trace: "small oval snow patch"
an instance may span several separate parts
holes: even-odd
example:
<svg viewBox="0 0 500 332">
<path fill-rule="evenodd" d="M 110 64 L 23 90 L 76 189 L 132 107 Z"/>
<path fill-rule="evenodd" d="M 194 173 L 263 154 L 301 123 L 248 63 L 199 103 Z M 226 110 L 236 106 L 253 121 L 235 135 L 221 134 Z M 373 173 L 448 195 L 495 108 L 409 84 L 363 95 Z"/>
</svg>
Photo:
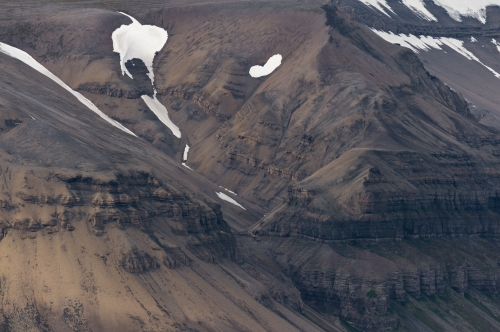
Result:
<svg viewBox="0 0 500 332">
<path fill-rule="evenodd" d="M 221 192 L 216 192 L 216 193 L 220 199 L 224 200 L 243 209 L 243 210 L 247 210 L 246 209 L 232 198 Z"/>
<path fill-rule="evenodd" d="M 249 73 L 251 77 L 257 78 L 271 74 L 273 71 L 281 65 L 282 57 L 280 54 L 276 54 L 270 58 L 264 66 L 260 66 L 258 65 L 251 67 Z"/>
</svg>

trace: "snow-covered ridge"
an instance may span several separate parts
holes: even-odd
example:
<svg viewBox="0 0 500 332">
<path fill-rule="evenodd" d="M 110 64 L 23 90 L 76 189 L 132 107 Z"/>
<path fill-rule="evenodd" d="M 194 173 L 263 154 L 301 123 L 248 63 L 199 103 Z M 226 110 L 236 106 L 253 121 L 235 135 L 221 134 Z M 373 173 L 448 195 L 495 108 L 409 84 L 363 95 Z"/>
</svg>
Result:
<svg viewBox="0 0 500 332">
<path fill-rule="evenodd" d="M 449 15 L 455 20 L 460 22 L 462 19 L 462 17 L 472 17 L 478 19 L 482 24 L 486 23 L 486 7 L 492 5 L 500 5 L 500 0 L 433 0 L 435 4 L 445 8 Z"/>
<path fill-rule="evenodd" d="M 251 67 L 249 73 L 252 77 L 256 78 L 266 76 L 270 74 L 277 68 L 281 65 L 282 57 L 280 54 L 275 54 L 277 55 L 274 55 L 270 58 L 269 59 L 264 66 L 260 66 L 258 65 Z"/>
<path fill-rule="evenodd" d="M 475 18 L 482 23 L 486 23 L 486 7 L 493 5 L 500 5 L 500 0 L 432 0 L 435 4 L 444 8 L 450 17 L 459 22 L 461 22 L 463 17 L 470 17 Z M 430 21 L 437 21 L 437 19 L 425 6 L 423 0 L 402 0 L 402 3 L 411 10 L 420 18 Z M 384 14 L 390 17 L 389 11 L 395 14 L 391 7 L 387 4 L 386 0 L 358 0 L 361 2 L 378 10 Z"/>
<path fill-rule="evenodd" d="M 100 110 L 89 100 L 78 92 L 73 90 L 66 84 L 56 76 L 39 63 L 27 53 L 21 50 L 6 44 L 0 42 L 0 52 L 8 55 L 19 60 L 28 65 L 42 74 L 49 78 L 76 97 L 81 103 L 97 114 L 107 122 L 125 132 L 131 135 L 136 136 L 135 134 L 125 127 L 118 122 L 112 119 L 105 114 Z"/>
<path fill-rule="evenodd" d="M 113 51 L 120 54 L 120 63 L 122 71 L 122 75 L 126 74 L 133 79 L 133 77 L 127 69 L 125 65 L 127 61 L 134 59 L 142 59 L 148 70 L 148 75 L 154 88 L 153 60 L 156 54 L 163 48 L 167 41 L 168 37 L 167 31 L 159 27 L 148 25 L 142 25 L 134 18 L 124 13 L 120 13 L 132 19 L 132 23 L 128 25 L 123 25 L 117 29 L 112 33 L 113 47 Z M 177 138 L 181 137 L 180 129 L 170 120 L 166 107 L 160 103 L 156 96 L 157 92 L 155 88 L 153 97 L 146 95 L 141 96 L 145 103 L 153 112 L 157 116 L 159 120 L 167 126 Z"/>
<path fill-rule="evenodd" d="M 224 200 L 243 209 L 243 210 L 247 210 L 245 208 L 232 198 L 221 192 L 216 192 L 216 193 L 220 199 Z"/>
<path fill-rule="evenodd" d="M 397 44 L 409 48 L 417 54 L 421 50 L 428 51 L 432 49 L 443 50 L 440 46 L 446 45 L 458 53 L 470 60 L 473 60 L 479 63 L 495 75 L 495 77 L 500 78 L 500 74 L 490 67 L 481 62 L 474 54 L 466 49 L 463 44 L 463 41 L 456 39 L 442 37 L 438 38 L 427 36 L 422 36 L 418 37 L 411 34 L 407 35 L 401 34 L 397 35 L 391 32 L 387 32 L 371 29 L 381 37 L 390 43 Z"/>
</svg>

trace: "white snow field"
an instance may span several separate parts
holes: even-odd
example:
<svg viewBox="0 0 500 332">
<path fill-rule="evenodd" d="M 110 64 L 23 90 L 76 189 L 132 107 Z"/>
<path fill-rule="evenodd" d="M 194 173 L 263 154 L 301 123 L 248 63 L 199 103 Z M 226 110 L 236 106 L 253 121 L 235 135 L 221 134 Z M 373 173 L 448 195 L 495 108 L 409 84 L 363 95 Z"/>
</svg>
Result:
<svg viewBox="0 0 500 332">
<path fill-rule="evenodd" d="M 257 78 L 269 75 L 270 74 L 277 68 L 281 65 L 282 57 L 280 54 L 275 54 L 277 55 L 274 55 L 270 58 L 269 59 L 264 66 L 260 66 L 258 65 L 251 67 L 249 73 L 251 77 Z"/>
<path fill-rule="evenodd" d="M 152 83 L 154 82 L 153 63 L 154 58 L 157 52 L 161 51 L 167 41 L 168 37 L 167 31 L 159 27 L 148 25 L 142 25 L 134 18 L 129 15 L 119 12 L 130 18 L 133 22 L 129 25 L 123 25 L 117 29 L 112 33 L 113 47 L 113 51 L 120 54 L 120 63 L 123 75 L 126 73 L 129 77 L 133 79 L 133 77 L 127 69 L 125 65 L 126 62 L 135 58 L 142 60 L 149 71 L 148 75 Z"/>
<path fill-rule="evenodd" d="M 482 23 L 486 23 L 486 7 L 490 5 L 500 5 L 500 0 L 432 0 L 435 4 L 444 8 L 450 17 L 457 21 L 462 21 L 462 17 L 470 17 L 475 18 Z M 437 18 L 429 12 L 424 3 L 423 0 L 402 0 L 402 3 L 415 13 L 419 18 L 431 21 L 437 21 Z M 378 10 L 388 16 L 390 16 L 386 10 L 390 11 L 394 13 L 391 7 L 387 4 L 386 0 L 358 0 L 361 2 Z"/>
<path fill-rule="evenodd" d="M 216 193 L 220 199 L 224 200 L 243 209 L 243 210 L 247 210 L 245 208 L 236 201 L 230 197 L 225 194 L 221 192 L 216 192 Z"/>
<path fill-rule="evenodd" d="M 452 38 L 446 38 L 442 37 L 438 38 L 427 36 L 422 36 L 418 37 L 414 35 L 407 35 L 401 34 L 397 35 L 391 32 L 386 32 L 374 29 L 371 30 L 390 43 L 397 44 L 409 48 L 417 54 L 421 50 L 428 51 L 432 49 L 443 50 L 440 46 L 445 45 L 470 60 L 473 60 L 479 63 L 495 75 L 495 77 L 500 78 L 500 74 L 490 67 L 481 62 L 474 54 L 466 49 L 463 45 L 463 41 Z"/>
<path fill-rule="evenodd" d="M 143 61 L 148 70 L 148 75 L 154 87 L 154 82 L 153 61 L 156 54 L 163 48 L 167 41 L 168 37 L 167 31 L 162 28 L 150 25 L 142 25 L 134 18 L 129 15 L 119 12 L 131 19 L 132 23 L 128 25 L 123 25 L 117 29 L 112 33 L 113 47 L 113 51 L 120 54 L 120 63 L 122 71 L 122 75 L 126 74 L 133 79 L 133 77 L 127 69 L 125 65 L 127 61 L 134 59 L 139 59 Z M 154 89 L 154 94 L 153 98 L 147 95 L 140 96 L 146 104 L 164 125 L 168 127 L 177 138 L 181 138 L 181 133 L 179 128 L 170 120 L 166 107 L 160 103 L 156 96 L 156 89 Z"/>
<path fill-rule="evenodd" d="M 136 136 L 135 134 L 125 127 L 118 122 L 110 118 L 96 107 L 92 102 L 82 95 L 72 89 L 66 84 L 56 76 L 39 63 L 27 53 L 21 50 L 6 44 L 0 42 L 0 52 L 17 59 L 28 65 L 42 74 L 49 78 L 69 92 L 79 100 L 79 101 L 106 121 L 112 125 L 127 133 L 131 135 Z"/>
</svg>

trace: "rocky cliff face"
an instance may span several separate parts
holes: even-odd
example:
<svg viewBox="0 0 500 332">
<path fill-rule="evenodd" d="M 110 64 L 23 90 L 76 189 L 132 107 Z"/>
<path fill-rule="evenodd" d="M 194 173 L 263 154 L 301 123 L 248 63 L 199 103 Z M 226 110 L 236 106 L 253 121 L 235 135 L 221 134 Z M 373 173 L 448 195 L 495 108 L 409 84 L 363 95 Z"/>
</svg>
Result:
<svg viewBox="0 0 500 332">
<path fill-rule="evenodd" d="M 464 306 L 463 296 L 477 298 L 481 291 L 495 298 L 499 291 L 497 281 L 500 270 L 498 268 L 497 241 L 463 238 L 458 240 L 442 239 L 398 241 L 381 243 L 353 242 L 348 243 L 342 242 L 328 244 L 293 238 L 270 239 L 262 237 L 261 246 L 273 246 L 275 255 L 275 261 L 292 280 L 301 293 L 302 300 L 314 309 L 329 315 L 339 316 L 360 330 L 369 331 L 391 330 L 408 326 L 408 321 L 397 315 L 399 303 L 403 303 L 406 309 L 410 309 L 409 301 L 431 301 L 427 305 L 444 319 L 434 326 L 444 329 L 452 327 L 448 324 L 463 324 L 463 318 L 449 316 L 449 307 L 439 302 L 451 297 L 450 293 L 462 294 L 462 299 L 456 298 L 457 305 Z M 496 328 L 497 322 L 483 324 L 481 328 Z M 481 314 L 476 312 L 466 303 L 472 315 Z M 496 306 L 488 304 L 492 310 Z"/>
<path fill-rule="evenodd" d="M 23 188 L 11 198 L 1 202 L 6 207 L 2 212 L 2 232 L 4 236 L 11 229 L 18 229 L 27 237 L 29 232 L 41 231 L 51 233 L 67 230 L 72 231 L 76 222 L 88 223 L 95 235 L 102 236 L 110 223 L 119 227 L 135 227 L 149 232 L 154 222 L 163 224 L 163 227 L 169 227 L 172 233 L 186 239 L 186 244 L 197 256 L 206 261 L 217 262 L 223 258 L 238 260 L 237 248 L 230 229 L 224 220 L 218 204 L 203 202 L 161 182 L 149 173 L 132 172 L 128 174 L 117 174 L 108 178 L 101 178 L 90 175 L 46 174 L 42 173 L 37 175 L 31 174 L 18 175 L 20 183 L 15 182 L 10 185 L 15 188 Z M 140 263 L 142 255 L 134 255 L 135 251 L 125 255 L 123 265 L 126 270 L 148 270 L 156 265 L 145 255 L 144 262 Z M 176 266 L 181 262 L 185 263 L 185 259 L 172 256 L 169 250 L 174 248 L 164 248 L 168 256 L 169 266 Z M 46 192 L 42 192 L 36 183 L 51 183 L 46 187 Z"/>
</svg>

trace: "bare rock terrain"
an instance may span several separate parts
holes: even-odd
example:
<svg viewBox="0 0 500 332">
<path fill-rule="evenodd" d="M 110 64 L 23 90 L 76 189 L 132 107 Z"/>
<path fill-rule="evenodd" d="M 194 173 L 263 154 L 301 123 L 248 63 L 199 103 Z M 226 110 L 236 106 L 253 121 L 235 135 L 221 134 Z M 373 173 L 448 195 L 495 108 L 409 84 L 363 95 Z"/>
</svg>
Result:
<svg viewBox="0 0 500 332">
<path fill-rule="evenodd" d="M 46 0 L 21 2 L 3 1 L 0 8 L 0 41 L 25 51 L 107 114 L 139 136 L 135 138 L 109 125 L 54 82 L 14 58 L 0 52 L 0 330 L 15 331 L 485 331 L 500 330 L 500 261 L 499 130 L 494 121 L 499 110 L 490 109 L 489 118 L 481 118 L 458 88 L 451 88 L 433 58 L 383 41 L 369 27 L 433 35 L 490 37 L 498 33 L 496 9 L 488 8 L 489 21 L 483 27 L 470 20 L 423 24 L 401 8 L 398 19 L 386 19 L 357 1 L 103 1 L 72 1 L 61 3 Z M 170 39 L 154 59 L 155 90 L 183 135 L 178 140 L 142 101 L 141 96 L 155 94 L 143 62 L 137 58 L 126 64 L 134 79 L 122 75 L 118 54 L 113 52 L 111 33 L 131 20 L 118 11 L 132 15 L 141 23 L 166 28 Z M 251 66 L 264 63 L 277 52 L 283 56 L 283 64 L 271 75 L 256 79 L 247 74 Z M 222 186 L 239 194 L 233 196 L 246 210 L 218 198 Z M 186 167 L 181 165 L 185 145 L 191 146 Z M 483 95 L 484 105 L 494 105 L 496 96 Z"/>
</svg>

